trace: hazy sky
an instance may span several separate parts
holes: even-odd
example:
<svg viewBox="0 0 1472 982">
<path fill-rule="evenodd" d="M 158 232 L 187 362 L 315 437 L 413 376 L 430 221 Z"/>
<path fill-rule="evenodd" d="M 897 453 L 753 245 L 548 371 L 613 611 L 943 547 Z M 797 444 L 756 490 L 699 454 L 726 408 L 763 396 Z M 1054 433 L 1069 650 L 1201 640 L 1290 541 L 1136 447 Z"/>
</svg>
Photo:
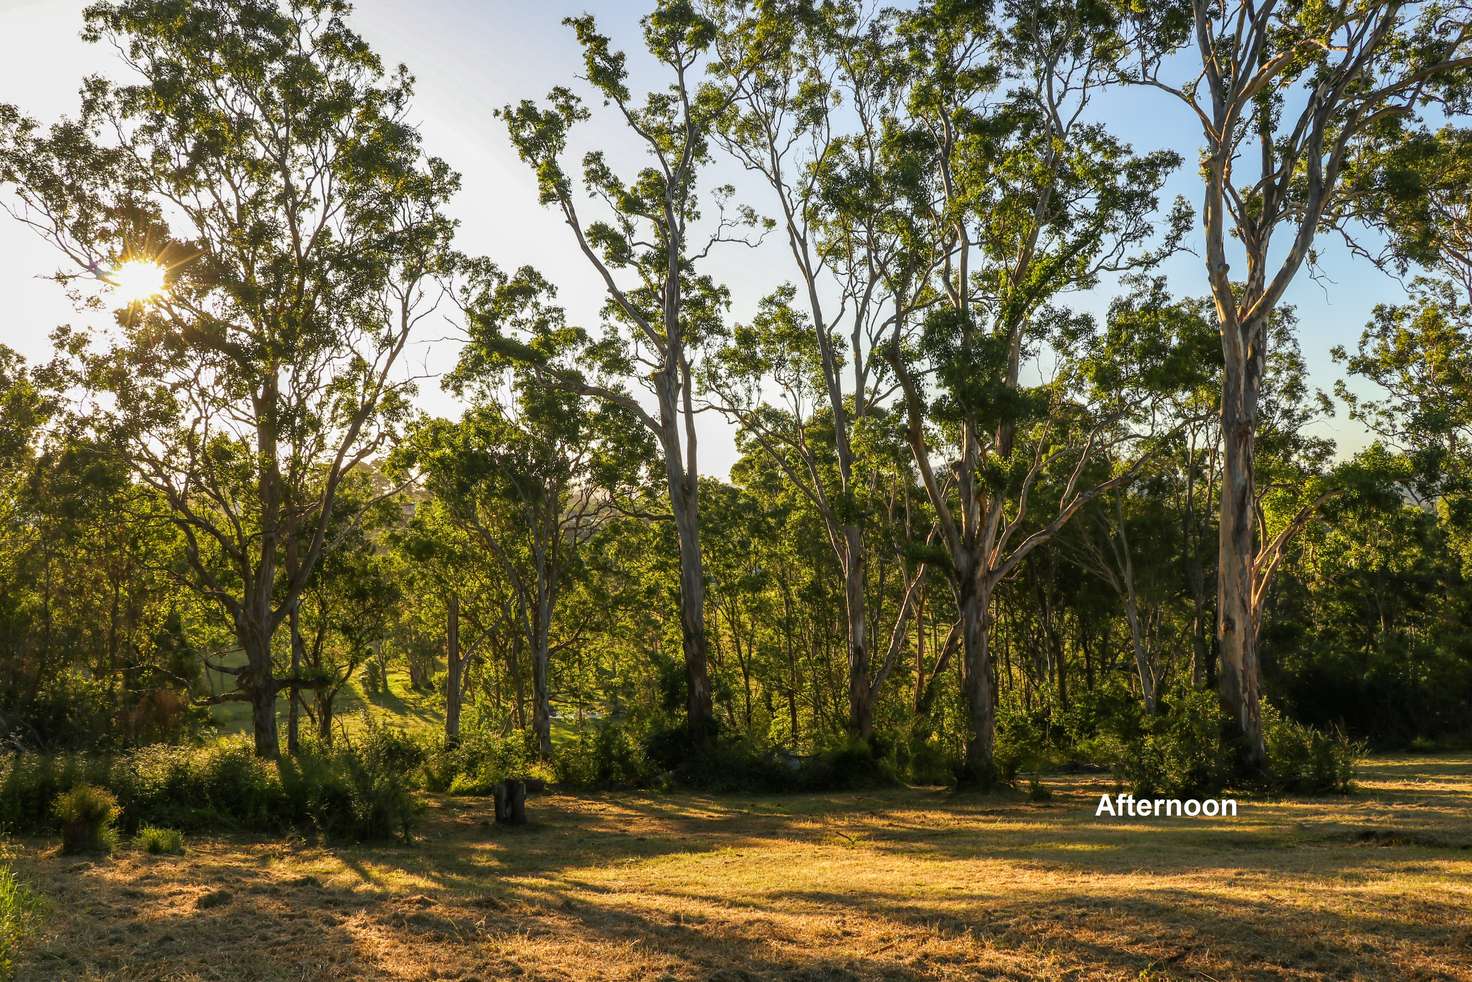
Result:
<svg viewBox="0 0 1472 982">
<path fill-rule="evenodd" d="M 590 323 L 602 298 L 592 272 L 573 248 L 568 231 L 553 213 L 537 205 L 533 180 L 511 148 L 492 109 L 523 98 L 540 98 L 553 84 L 566 84 L 580 64 L 578 49 L 561 18 L 592 8 L 618 43 L 635 49 L 642 3 L 480 0 L 360 0 L 350 22 L 389 63 L 405 62 L 418 79 L 414 116 L 420 122 L 428 151 L 444 158 L 463 175 L 463 188 L 454 206 L 463 250 L 488 255 L 506 268 L 533 264 L 557 284 L 571 313 Z M 89 73 L 125 77 L 111 50 L 83 43 L 78 37 L 85 0 L 0 0 L 0 98 L 47 122 L 75 111 L 80 80 Z M 1317 385 L 1327 390 L 1341 373 L 1327 353 L 1334 344 L 1353 345 L 1376 303 L 1396 301 L 1402 290 L 1391 278 L 1348 258 L 1338 242 L 1321 240 L 1327 283 L 1300 274 L 1287 300 L 1299 308 L 1302 346 Z M 27 229 L 0 214 L 0 289 L 9 300 L 0 340 L 34 360 L 47 357 L 47 334 L 59 322 L 83 323 L 55 284 L 41 277 L 59 267 L 59 256 Z M 1199 205 L 1195 165 L 1201 136 L 1183 106 L 1156 92 L 1129 89 L 1097 102 L 1094 113 L 1137 149 L 1175 148 L 1186 160 L 1167 190 Z M 776 238 L 754 252 L 734 246 L 718 256 L 713 271 L 728 283 L 735 297 L 734 318 L 747 317 L 759 297 L 790 276 Z M 729 431 L 715 419 L 704 422 L 701 466 L 709 473 L 725 474 L 734 453 Z M 1182 254 L 1167 265 L 1171 289 L 1178 294 L 1205 294 L 1205 278 L 1198 257 Z M 443 340 L 451 326 L 428 328 L 414 358 L 435 371 L 454 363 L 454 344 Z M 605 145 L 613 156 L 627 143 L 592 101 L 596 117 L 583 134 L 584 146 Z M 1343 419 L 1322 425 L 1349 452 L 1368 442 L 1356 424 Z M 722 163 L 718 182 L 730 181 L 752 191 L 744 199 L 770 213 L 769 201 L 733 167 Z M 452 415 L 455 403 L 428 381 L 420 399 L 428 411 Z M 1081 307 L 1102 312 L 1109 295 L 1101 293 L 1073 298 Z"/>
</svg>

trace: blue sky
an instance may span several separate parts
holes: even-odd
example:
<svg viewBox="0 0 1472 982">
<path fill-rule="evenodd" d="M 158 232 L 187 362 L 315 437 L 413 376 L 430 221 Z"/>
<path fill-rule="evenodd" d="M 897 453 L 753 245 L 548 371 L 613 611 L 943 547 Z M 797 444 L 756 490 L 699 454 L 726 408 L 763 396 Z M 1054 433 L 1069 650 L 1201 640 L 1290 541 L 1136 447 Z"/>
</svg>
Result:
<svg viewBox="0 0 1472 982">
<path fill-rule="evenodd" d="M 635 54 L 642 3 L 481 0 L 360 0 L 351 22 L 388 63 L 405 62 L 418 79 L 414 118 L 421 124 L 428 151 L 444 158 L 463 175 L 463 189 L 454 204 L 462 250 L 488 255 L 505 267 L 534 264 L 559 286 L 562 299 L 574 316 L 591 322 L 601 301 L 599 286 L 555 214 L 537 205 L 533 180 L 508 143 L 493 109 L 523 98 L 540 98 L 553 84 L 566 84 L 580 63 L 577 46 L 561 19 L 592 8 L 615 41 L 630 50 L 635 82 L 650 80 Z M 78 37 L 85 0 L 0 0 L 0 99 L 46 121 L 75 110 L 80 79 L 94 72 L 119 77 L 123 69 L 109 49 L 85 44 Z M 1328 390 L 1341 373 L 1328 354 L 1334 344 L 1353 345 L 1376 303 L 1398 301 L 1401 285 L 1348 254 L 1337 240 L 1320 240 L 1324 278 L 1317 282 L 1302 272 L 1287 297 L 1298 309 L 1303 349 L 1316 385 Z M 0 288 L 10 300 L 0 339 L 33 360 L 47 357 L 47 333 L 60 322 L 84 323 L 55 285 L 41 277 L 59 267 L 59 257 L 27 229 L 0 219 Z M 1200 132 L 1186 108 L 1160 92 L 1131 88 L 1097 100 L 1093 114 L 1138 150 L 1173 148 L 1186 159 L 1166 190 L 1198 206 L 1197 154 Z M 736 319 L 748 316 L 759 297 L 789 277 L 780 243 L 774 238 L 754 252 L 736 246 L 717 256 L 713 269 L 733 290 Z M 718 419 L 703 421 L 702 469 L 723 475 L 734 457 L 731 435 Z M 617 164 L 626 141 L 594 102 L 595 119 L 586 126 L 574 151 L 603 145 Z M 1173 293 L 1204 295 L 1205 277 L 1198 255 L 1183 254 L 1165 267 Z M 454 345 L 442 340 L 452 327 L 427 329 L 414 361 L 435 372 L 454 364 Z M 733 166 L 723 162 L 707 184 L 734 182 L 757 209 L 769 211 L 767 198 Z M 1358 425 L 1341 417 L 1318 426 L 1348 453 L 1368 442 Z M 454 414 L 457 406 L 430 381 L 423 386 L 421 402 L 431 413 Z M 1100 312 L 1109 298 L 1101 291 L 1073 299 L 1079 306 Z M 1186 243 L 1200 252 L 1196 234 Z"/>
</svg>

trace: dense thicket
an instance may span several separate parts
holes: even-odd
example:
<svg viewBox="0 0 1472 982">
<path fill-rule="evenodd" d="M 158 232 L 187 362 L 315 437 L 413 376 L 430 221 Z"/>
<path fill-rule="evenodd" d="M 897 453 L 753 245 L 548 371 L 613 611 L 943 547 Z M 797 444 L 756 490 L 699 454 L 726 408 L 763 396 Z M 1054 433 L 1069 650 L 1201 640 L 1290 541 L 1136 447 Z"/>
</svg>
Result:
<svg viewBox="0 0 1472 982">
<path fill-rule="evenodd" d="M 419 148 L 406 74 L 389 74 L 347 25 L 344 2 L 118 0 L 89 8 L 87 33 L 116 42 L 137 77 L 87 86 L 81 118 L 46 129 L 0 107 L 0 172 L 17 214 L 63 250 L 64 281 L 84 306 L 118 309 L 112 327 L 57 331 L 55 360 L 34 366 L 0 347 L 0 732 L 17 749 L 112 751 L 208 736 L 215 704 L 248 703 L 256 754 L 277 756 L 278 715 L 301 767 L 328 767 L 345 692 L 386 701 L 397 682 L 443 698 L 443 737 L 415 758 L 436 790 L 482 790 L 511 771 L 580 782 L 795 788 L 890 779 L 984 784 L 1063 760 L 1114 766 L 1140 789 L 1191 791 L 1246 776 L 1283 790 L 1343 788 L 1350 739 L 1387 747 L 1472 739 L 1472 466 L 1472 262 L 1467 139 L 1453 123 L 1466 97 L 1469 28 L 1433 6 L 1236 5 L 934 2 L 877 13 L 861 2 L 662 2 L 642 23 L 659 88 L 634 93 L 625 59 L 589 16 L 572 21 L 586 81 L 639 156 L 624 172 L 599 151 L 567 159 L 589 109 L 570 87 L 496 112 L 584 265 L 550 274 L 457 254 L 442 207 L 459 179 Z M 1350 240 L 1357 262 L 1420 277 L 1335 354 L 1360 384 L 1337 395 L 1375 442 L 1351 459 L 1315 432 L 1333 406 L 1310 386 L 1284 289 L 1328 231 Z M 1162 86 L 1196 109 L 1205 131 L 1200 214 L 1160 193 L 1182 158 L 1111 136 L 1105 94 L 1128 85 Z M 456 421 L 415 417 L 404 345 L 429 311 L 462 327 L 458 365 L 441 383 L 466 404 Z M 767 295 L 736 303 L 717 274 L 765 233 L 781 243 Z M 1183 297 L 1160 271 L 1200 224 L 1211 293 Z M 734 427 L 740 456 L 724 479 L 702 471 L 695 420 L 705 414 Z M 601 323 L 580 325 L 557 304 L 555 280 L 588 275 L 606 293 Z M 112 272 L 142 261 L 165 266 L 163 289 L 122 305 Z M 303 808 L 280 776 L 261 792 L 266 825 Z M 1178 87 L 1164 75 L 1205 58 L 1205 85 Z M 1293 243 L 1280 267 L 1266 264 L 1277 228 Z M 721 167 L 746 171 L 744 191 L 713 185 Z M 354 801 L 349 747 L 339 793 Z"/>
</svg>

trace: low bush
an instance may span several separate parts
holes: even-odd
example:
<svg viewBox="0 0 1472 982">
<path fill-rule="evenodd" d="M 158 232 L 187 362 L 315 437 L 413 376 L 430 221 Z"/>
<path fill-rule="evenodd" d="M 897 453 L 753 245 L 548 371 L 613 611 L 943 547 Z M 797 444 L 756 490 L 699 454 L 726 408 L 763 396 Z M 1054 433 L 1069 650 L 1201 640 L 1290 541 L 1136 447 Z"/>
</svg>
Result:
<svg viewBox="0 0 1472 982">
<path fill-rule="evenodd" d="M 477 718 L 471 717 L 463 728 L 459 744 L 447 746 L 441 737 L 420 746 L 421 762 L 419 769 L 426 790 L 457 795 L 490 795 L 495 785 L 509 778 L 538 783 L 547 783 L 560 777 L 554 767 L 540 760 L 529 737 L 516 732 L 503 736 L 482 725 Z"/>
<path fill-rule="evenodd" d="M 424 761 L 424 749 L 402 732 L 370 723 L 350 741 L 334 747 L 308 743 L 295 758 L 284 758 L 278 765 L 288 825 L 311 830 L 326 838 L 360 841 L 409 837 L 419 808 L 412 794 L 414 779 Z"/>
<path fill-rule="evenodd" d="M 153 826 L 145 826 L 140 828 L 134 839 L 134 846 L 147 853 L 156 855 L 167 854 L 179 855 L 184 853 L 184 840 L 183 833 L 177 830 Z"/>
<path fill-rule="evenodd" d="M 1213 794 L 1220 791 L 1236 772 L 1236 750 L 1229 737 L 1231 721 L 1222 709 L 1215 692 L 1188 691 L 1175 698 L 1161 715 L 1144 720 L 1139 735 L 1120 744 L 1121 753 L 1114 763 L 1115 772 L 1137 797 L 1189 797 Z"/>
<path fill-rule="evenodd" d="M 113 725 L 114 703 L 104 681 L 89 674 L 73 669 L 65 669 L 42 684 L 31 704 L 25 707 L 23 716 L 31 733 L 32 745 L 58 749 L 82 749 L 108 745 L 114 741 L 116 729 Z"/>
<path fill-rule="evenodd" d="M 1326 732 L 1283 716 L 1274 707 L 1264 704 L 1263 720 L 1267 754 L 1266 785 L 1270 791 L 1316 794 L 1324 793 L 1347 794 L 1351 789 L 1356 760 L 1366 752 L 1366 747 L 1353 741 L 1340 732 Z"/>
<path fill-rule="evenodd" d="M 88 784 L 81 784 L 59 795 L 53 803 L 53 813 L 60 824 L 63 853 L 112 852 L 117 842 L 116 822 L 121 812 L 115 795 L 105 789 Z"/>
<path fill-rule="evenodd" d="M 843 738 L 810 756 L 797 756 L 779 748 L 762 748 L 747 738 L 716 733 L 704 741 L 693 741 L 682 725 L 674 723 L 653 731 L 646 740 L 646 758 L 658 767 L 669 783 L 709 792 L 761 792 L 772 793 L 852 790 L 897 784 L 895 765 L 889 747 L 881 741 Z"/>
<path fill-rule="evenodd" d="M 1061 729 L 1064 742 L 1075 749 L 1132 740 L 1140 736 L 1148 720 L 1140 697 L 1122 677 L 1111 675 L 1094 688 L 1076 692 L 1068 709 L 1061 714 Z"/>
<path fill-rule="evenodd" d="M 851 737 L 840 741 L 807 760 L 796 770 L 794 790 L 817 791 L 840 790 L 857 790 L 888 786 L 898 783 L 894 752 L 886 741 L 877 735 L 867 740 Z"/>
<path fill-rule="evenodd" d="M 647 752 L 647 739 L 637 724 L 625 719 L 607 718 L 597 721 L 593 727 L 583 729 L 576 740 L 559 749 L 554 760 L 556 780 L 572 787 L 605 788 L 649 787 L 664 783 L 661 776 L 665 773 Z"/>
<path fill-rule="evenodd" d="M 245 740 L 231 740 L 205 747 L 189 748 L 158 745 L 116 755 L 51 755 L 27 753 L 0 758 L 0 832 L 36 834 L 55 830 L 62 819 L 51 807 L 57 797 L 85 785 L 107 790 L 121 811 L 116 818 L 125 833 L 134 834 L 145 824 L 188 831 L 221 828 L 272 833 L 295 829 L 328 837 L 359 840 L 406 835 L 415 812 L 412 790 L 422 759 L 422 748 L 397 731 L 371 727 L 338 748 L 308 743 L 297 757 L 275 762 L 257 758 Z"/>
<path fill-rule="evenodd" d="M 7 979 L 12 976 L 16 954 L 22 942 L 34 927 L 40 913 L 40 902 L 38 897 L 17 879 L 12 871 L 5 867 L 0 867 L 0 979 Z"/>
<path fill-rule="evenodd" d="M 1003 707 L 997 717 L 993 749 L 993 773 L 990 781 L 982 780 L 983 784 L 997 783 L 1012 784 L 1021 771 L 1035 771 L 1049 766 L 1057 756 L 1053 743 L 1048 722 L 1041 712 Z"/>
<path fill-rule="evenodd" d="M 956 766 L 956 754 L 934 733 L 927 729 L 916 728 L 907 738 L 896 744 L 894 758 L 896 772 L 900 779 L 910 784 L 931 786 L 949 784 L 954 777 Z"/>
<path fill-rule="evenodd" d="M 109 758 L 82 754 L 47 754 L 26 752 L 0 756 L 0 833 L 37 833 L 53 831 L 56 827 L 52 806 L 59 794 L 79 785 L 86 784 L 109 786 Z"/>
</svg>

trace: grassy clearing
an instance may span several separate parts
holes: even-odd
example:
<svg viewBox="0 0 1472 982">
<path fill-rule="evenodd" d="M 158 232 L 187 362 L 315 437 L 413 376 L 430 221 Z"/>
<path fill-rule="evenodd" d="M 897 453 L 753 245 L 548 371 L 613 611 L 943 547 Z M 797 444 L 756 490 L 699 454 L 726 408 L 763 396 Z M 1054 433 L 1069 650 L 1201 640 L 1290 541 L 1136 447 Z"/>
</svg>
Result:
<svg viewBox="0 0 1472 982">
<path fill-rule="evenodd" d="M 398 668 L 389 672 L 385 692 L 369 694 L 363 685 L 361 672 L 357 673 L 338 695 L 334 709 L 334 733 L 341 727 L 352 736 L 362 728 L 369 717 L 416 734 L 423 732 L 441 732 L 443 727 L 443 701 L 440 694 L 416 691 L 411 687 L 408 672 Z M 252 730 L 251 707 L 248 703 L 232 702 L 211 707 L 211 717 L 221 735 L 249 734 Z M 284 694 L 278 698 L 278 722 L 284 742 L 286 720 L 289 709 L 289 698 Z M 232 681 L 217 673 L 207 672 L 214 691 L 225 691 L 232 687 Z M 303 733 L 313 732 L 313 725 L 303 712 L 301 727 Z M 236 655 L 233 661 L 243 662 L 243 656 Z"/>
<path fill-rule="evenodd" d="M 244 838 L 192 839 L 187 858 L 125 852 L 111 860 L 78 861 L 37 840 L 22 844 L 15 866 L 53 900 L 46 928 L 19 968 L 21 979 L 489 979 L 515 975 L 543 979 L 623 979 L 1324 978 L 1472 978 L 1472 757 L 1380 759 L 1365 767 L 1360 793 L 1349 799 L 1274 801 L 1244 798 L 1239 819 L 1094 819 L 1096 796 L 1112 789 L 1107 779 L 1048 777 L 1051 800 L 1031 803 L 1024 792 L 975 798 L 928 791 L 783 797 L 660 795 L 545 795 L 530 803 L 534 825 L 520 831 L 496 828 L 484 800 L 436 798 L 414 846 L 333 849 Z"/>
</svg>

